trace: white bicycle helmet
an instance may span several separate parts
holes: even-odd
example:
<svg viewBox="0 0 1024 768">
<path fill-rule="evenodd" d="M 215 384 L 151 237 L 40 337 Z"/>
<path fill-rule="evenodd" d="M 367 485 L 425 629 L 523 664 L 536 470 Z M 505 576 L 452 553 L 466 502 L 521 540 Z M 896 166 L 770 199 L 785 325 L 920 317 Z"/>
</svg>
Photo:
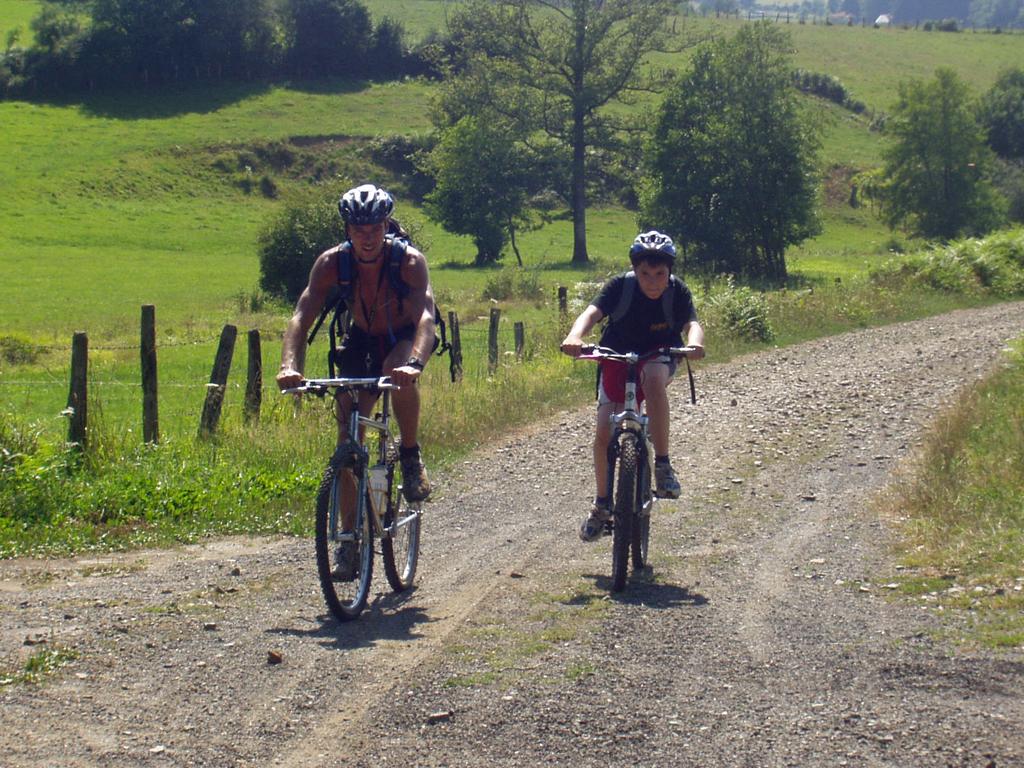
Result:
<svg viewBox="0 0 1024 768">
<path fill-rule="evenodd" d="M 671 268 L 674 263 L 676 251 L 673 241 L 670 237 L 656 230 L 652 230 L 640 234 L 636 237 L 630 249 L 630 260 L 634 266 L 643 260 L 666 264 Z"/>
<path fill-rule="evenodd" d="M 346 225 L 377 224 L 389 218 L 394 208 L 394 201 L 391 195 L 383 189 L 371 184 L 365 184 L 349 190 L 343 195 L 338 204 L 339 212 Z"/>
</svg>

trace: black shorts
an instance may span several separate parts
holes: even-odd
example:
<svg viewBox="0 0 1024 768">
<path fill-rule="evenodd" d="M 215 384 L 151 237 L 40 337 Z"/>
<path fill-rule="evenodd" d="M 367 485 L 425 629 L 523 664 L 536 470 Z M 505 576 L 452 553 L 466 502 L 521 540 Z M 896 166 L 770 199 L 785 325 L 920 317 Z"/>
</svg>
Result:
<svg viewBox="0 0 1024 768">
<path fill-rule="evenodd" d="M 409 325 L 393 331 L 391 338 L 387 335 L 373 336 L 352 324 L 336 357 L 339 377 L 378 377 L 383 375 L 383 361 L 399 341 L 411 341 L 415 335 L 415 326 Z"/>
</svg>

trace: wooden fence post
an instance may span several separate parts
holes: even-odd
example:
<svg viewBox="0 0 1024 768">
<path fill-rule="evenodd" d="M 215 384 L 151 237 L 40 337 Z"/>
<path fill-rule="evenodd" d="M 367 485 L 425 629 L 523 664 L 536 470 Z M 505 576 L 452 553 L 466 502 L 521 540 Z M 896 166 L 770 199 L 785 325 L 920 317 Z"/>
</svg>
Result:
<svg viewBox="0 0 1024 768">
<path fill-rule="evenodd" d="M 564 320 L 567 316 L 568 312 L 567 301 L 567 288 L 563 286 L 558 286 L 558 305 L 560 317 Z"/>
<path fill-rule="evenodd" d="M 524 324 L 521 320 L 514 323 L 514 337 L 515 353 L 516 359 L 520 361 L 523 359 L 524 345 L 524 335 L 525 337 Z"/>
<path fill-rule="evenodd" d="M 69 416 L 69 429 L 68 436 L 69 442 L 76 444 L 80 448 L 85 448 L 87 441 L 87 383 L 88 361 L 88 338 L 86 332 L 77 332 L 73 335 L 72 348 L 70 386 L 67 407 L 67 412 Z"/>
<path fill-rule="evenodd" d="M 209 383 L 202 413 L 199 433 L 200 437 L 209 437 L 216 431 L 225 393 L 227 380 L 237 333 L 237 328 L 232 325 L 225 325 L 222 331 Z"/>
<path fill-rule="evenodd" d="M 488 342 L 488 352 L 489 372 L 492 373 L 496 372 L 498 361 L 498 330 L 501 310 L 493 306 L 490 311 L 490 318 Z"/>
<path fill-rule="evenodd" d="M 260 414 L 262 398 L 262 361 L 260 333 L 258 329 L 253 329 L 248 332 L 248 367 L 246 392 L 244 406 L 244 413 L 246 421 L 258 420 Z"/>
<path fill-rule="evenodd" d="M 450 357 L 450 372 L 452 382 L 461 381 L 463 373 L 463 362 L 460 331 L 458 315 L 453 311 L 448 311 L 448 326 L 451 332 L 451 347 L 449 351 Z"/>
<path fill-rule="evenodd" d="M 157 358 L 156 347 L 155 320 L 155 305 L 143 305 L 141 309 L 141 340 L 140 344 L 143 418 L 143 442 L 155 444 L 159 441 Z"/>
</svg>

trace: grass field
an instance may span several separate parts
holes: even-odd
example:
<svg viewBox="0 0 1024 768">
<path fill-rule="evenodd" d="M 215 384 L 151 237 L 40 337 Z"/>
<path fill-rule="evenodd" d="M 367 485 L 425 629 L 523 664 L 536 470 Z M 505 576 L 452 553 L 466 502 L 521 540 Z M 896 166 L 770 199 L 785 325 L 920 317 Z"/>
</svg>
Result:
<svg viewBox="0 0 1024 768">
<path fill-rule="evenodd" d="M 0 34 L 5 43 L 8 35 L 12 32 L 17 32 L 20 36 L 21 45 L 27 45 L 31 40 L 30 22 L 39 11 L 41 3 L 36 0 L 0 0 Z"/>
<path fill-rule="evenodd" d="M 103 397 L 112 414 L 134 393 L 120 381 L 136 365 L 134 347 L 141 304 L 156 304 L 163 391 L 169 399 L 167 411 L 192 420 L 203 392 L 188 384 L 205 378 L 221 326 L 226 322 L 264 330 L 266 360 L 273 360 L 286 308 L 272 305 L 251 313 L 246 306 L 258 283 L 256 236 L 280 203 L 239 187 L 247 173 L 241 159 L 255 146 L 279 140 L 322 138 L 318 150 L 343 158 L 353 178 L 371 167 L 347 142 L 381 134 L 427 132 L 431 85 L 415 82 L 376 85 L 330 81 L 309 86 L 242 84 L 93 96 L 78 101 L 0 102 L 0 152 L 8 161 L 0 166 L 0 181 L 9 203 L 0 208 L 0 279 L 12 300 L 0 304 L 0 336 L 12 335 L 49 350 L 31 373 L 0 362 L 0 405 L 51 419 L 64 406 L 68 344 L 74 330 L 89 332 L 98 382 L 110 382 Z M 928 76 L 939 63 L 952 66 L 981 89 L 1009 62 L 1024 57 L 1024 36 L 929 33 L 791 24 L 798 65 L 835 74 L 874 109 L 890 104 L 895 81 L 904 76 Z M 599 279 L 622 263 L 623 249 L 635 226 L 631 212 L 615 206 L 589 212 L 588 240 L 595 267 L 582 273 L 569 267 L 571 224 L 564 218 L 518 238 L 534 290 L 529 301 L 504 301 L 507 320 L 522 319 L 534 327 L 550 322 L 555 286 Z M 791 270 L 813 279 L 852 279 L 887 255 L 894 239 L 868 210 L 848 208 L 841 190 L 823 206 L 824 233 L 789 253 Z M 447 309 L 457 309 L 465 324 L 487 315 L 490 303 L 481 297 L 489 283 L 506 279 L 492 270 L 466 269 L 474 254 L 469 239 L 444 232 L 401 199 L 398 213 L 421 224 L 436 291 Z M 877 162 L 881 138 L 868 130 L 868 120 L 814 99 L 808 103 L 823 131 L 822 167 L 868 167 Z M 372 13 L 400 18 L 413 37 L 441 27 L 452 3 L 436 0 L 378 0 L 370 5 Z M 26 0 L 0 0 L 0 29 L 25 24 L 36 4 Z M 727 34 L 736 22 L 696 22 L 696 31 Z M 283 188 L 294 182 L 275 176 Z"/>
</svg>

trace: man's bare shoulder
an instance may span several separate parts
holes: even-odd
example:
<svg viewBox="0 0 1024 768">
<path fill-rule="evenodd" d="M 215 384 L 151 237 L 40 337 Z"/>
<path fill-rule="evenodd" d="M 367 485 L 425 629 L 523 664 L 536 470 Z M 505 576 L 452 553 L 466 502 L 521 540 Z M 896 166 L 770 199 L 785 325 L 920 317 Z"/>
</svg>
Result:
<svg viewBox="0 0 1024 768">
<path fill-rule="evenodd" d="M 333 284 L 337 279 L 338 262 L 339 254 L 342 250 L 345 244 L 340 244 L 322 252 L 317 258 L 313 265 L 310 276 L 310 285 L 318 287 L 328 284 Z"/>
<path fill-rule="evenodd" d="M 405 257 L 401 266 L 401 274 L 403 281 L 412 286 L 417 286 L 426 287 L 428 280 L 428 269 L 425 255 L 410 244 L 407 248 Z"/>
</svg>

